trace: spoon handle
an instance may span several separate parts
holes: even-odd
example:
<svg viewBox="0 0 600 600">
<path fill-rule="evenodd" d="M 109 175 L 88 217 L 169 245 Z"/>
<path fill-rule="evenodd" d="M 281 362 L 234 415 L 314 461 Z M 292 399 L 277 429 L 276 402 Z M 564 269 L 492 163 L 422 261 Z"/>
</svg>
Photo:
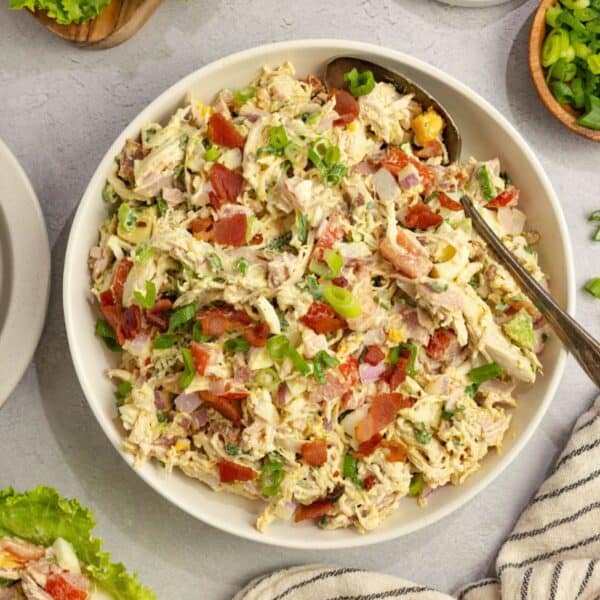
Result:
<svg viewBox="0 0 600 600">
<path fill-rule="evenodd" d="M 569 314 L 564 311 L 547 291 L 540 285 L 503 244 L 476 209 L 471 201 L 467 196 L 463 196 L 461 200 L 466 216 L 471 218 L 477 232 L 501 260 L 503 264 L 521 286 L 524 292 L 540 311 L 570 353 L 571 352 L 585 372 L 596 385 L 600 388 L 600 343 L 577 323 Z"/>
</svg>

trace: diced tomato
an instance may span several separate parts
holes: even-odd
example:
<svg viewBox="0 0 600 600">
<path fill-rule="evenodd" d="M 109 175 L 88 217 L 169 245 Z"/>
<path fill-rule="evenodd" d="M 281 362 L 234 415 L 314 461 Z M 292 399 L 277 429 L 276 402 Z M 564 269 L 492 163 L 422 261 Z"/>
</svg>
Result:
<svg viewBox="0 0 600 600">
<path fill-rule="evenodd" d="M 321 466 L 327 462 L 327 442 L 323 439 L 318 439 L 302 444 L 301 449 L 302 459 L 308 464 L 316 467 Z"/>
<path fill-rule="evenodd" d="M 407 451 L 405 446 L 399 442 L 394 440 L 382 440 L 381 446 L 387 449 L 386 456 L 386 461 L 391 462 L 404 462 L 407 457 Z"/>
<path fill-rule="evenodd" d="M 411 206 L 406 213 L 404 220 L 406 227 L 413 229 L 427 229 L 427 228 L 439 225 L 443 220 L 442 216 L 429 208 L 425 203 L 419 203 L 418 204 Z"/>
<path fill-rule="evenodd" d="M 438 200 L 441 206 L 449 210 L 455 211 L 459 211 L 463 208 L 460 202 L 455 201 L 446 194 L 440 191 L 438 194 Z"/>
<path fill-rule="evenodd" d="M 322 260 L 326 249 L 331 249 L 335 243 L 343 238 L 345 232 L 343 226 L 341 225 L 338 213 L 334 211 L 328 218 L 316 242 L 313 257 Z"/>
<path fill-rule="evenodd" d="M 334 120 L 333 124 L 337 126 L 349 124 L 359 116 L 359 105 L 356 99 L 347 91 L 339 89 L 332 90 L 332 94 L 335 98 L 335 111 L 340 115 L 338 119 Z"/>
<path fill-rule="evenodd" d="M 241 246 L 245 244 L 246 240 L 247 222 L 247 216 L 243 213 L 236 213 L 230 216 L 222 218 L 215 222 L 213 233 L 215 242 L 225 245 L 236 246 Z"/>
<path fill-rule="evenodd" d="M 248 467 L 229 461 L 225 459 L 221 459 L 218 464 L 220 481 L 223 483 L 228 483 L 240 481 L 248 481 L 256 479 L 257 475 L 256 471 Z"/>
<path fill-rule="evenodd" d="M 199 392 L 200 397 L 223 416 L 236 424 L 241 420 L 242 414 L 241 403 L 239 399 L 230 399 L 214 395 L 207 391 Z"/>
<path fill-rule="evenodd" d="M 422 182 L 426 191 L 431 188 L 433 181 L 433 177 L 432 173 L 428 167 L 417 159 L 408 155 L 399 149 L 394 147 L 389 147 L 386 155 L 382 162 L 382 166 L 392 173 L 396 175 L 409 164 L 414 165 L 419 173 Z"/>
<path fill-rule="evenodd" d="M 519 194 L 519 190 L 515 188 L 511 188 L 503 191 L 485 205 L 486 208 L 497 208 L 504 207 L 518 203 Z"/>
<path fill-rule="evenodd" d="M 339 366 L 339 370 L 343 377 L 345 381 L 345 383 L 351 387 L 356 386 L 360 380 L 360 378 L 357 359 L 353 356 L 349 356 L 344 363 Z"/>
<path fill-rule="evenodd" d="M 370 440 L 375 434 L 379 432 L 394 420 L 399 410 L 410 407 L 414 404 L 415 400 L 407 397 L 399 393 L 384 393 L 374 396 L 367 414 L 357 425 L 355 431 L 356 440 L 360 443 Z"/>
<path fill-rule="evenodd" d="M 317 333 L 330 333 L 346 327 L 346 321 L 339 316 L 329 305 L 315 300 L 311 305 L 307 313 L 300 319 L 302 323 Z"/>
<path fill-rule="evenodd" d="M 349 283 L 347 279 L 346 278 L 342 276 L 337 276 L 339 277 L 336 277 L 331 280 L 333 285 L 344 288 L 348 287 Z"/>
<path fill-rule="evenodd" d="M 191 223 L 192 233 L 195 239 L 208 242 L 212 241 L 213 237 L 213 230 L 214 222 L 212 218 L 209 217 L 205 218 L 199 218 L 193 219 Z"/>
<path fill-rule="evenodd" d="M 324 516 L 334 508 L 334 503 L 329 500 L 326 499 L 322 500 L 318 500 L 307 506 L 303 505 L 299 506 L 295 514 L 294 521 L 297 523 L 306 520 L 319 518 Z"/>
<path fill-rule="evenodd" d="M 457 339 L 456 334 L 450 329 L 441 328 L 434 331 L 434 332 L 430 337 L 428 344 L 425 348 L 427 355 L 436 361 L 440 361 L 446 359 L 447 352 L 451 344 L 453 344 Z"/>
<path fill-rule="evenodd" d="M 214 163 L 209 173 L 209 179 L 215 194 L 211 198 L 211 203 L 215 209 L 219 209 L 223 203 L 235 203 L 242 189 L 244 181 L 241 173 L 229 169 L 219 163 Z"/>
<path fill-rule="evenodd" d="M 190 348 L 192 355 L 195 368 L 197 373 L 202 376 L 204 375 L 207 366 L 210 358 L 210 354 L 206 349 L 196 342 L 192 342 Z"/>
<path fill-rule="evenodd" d="M 211 142 L 217 145 L 229 148 L 237 148 L 244 149 L 245 138 L 240 134 L 231 121 L 225 118 L 221 113 L 214 112 L 209 119 L 207 135 Z"/>
<path fill-rule="evenodd" d="M 81 589 L 70 583 L 66 578 L 59 574 L 50 574 L 47 579 L 44 590 L 55 600 L 86 600 L 88 597 L 88 593 L 86 589 Z"/>
<path fill-rule="evenodd" d="M 130 270 L 133 266 L 133 262 L 127 258 L 122 258 L 118 263 L 115 272 L 112 285 L 112 290 L 115 301 L 121 304 L 123 293 L 124 285 Z"/>
<path fill-rule="evenodd" d="M 364 480 L 363 481 L 363 485 L 364 487 L 367 491 L 371 489 L 379 481 L 377 477 L 375 475 L 371 474 L 367 476 L 366 476 Z"/>
<path fill-rule="evenodd" d="M 139 306 L 134 304 L 124 309 L 120 327 L 123 337 L 127 340 L 135 338 L 140 332 L 142 327 L 141 316 L 141 310 Z"/>
<path fill-rule="evenodd" d="M 264 347 L 270 334 L 270 330 L 267 324 L 263 322 L 260 322 L 245 329 L 243 335 L 250 345 L 254 347 Z"/>
<path fill-rule="evenodd" d="M 352 453 L 355 458 L 364 458 L 372 454 L 380 443 L 382 442 L 382 437 L 378 432 L 370 438 L 370 439 L 359 444 L 359 446 L 357 450 Z"/>
<path fill-rule="evenodd" d="M 367 346 L 366 350 L 362 357 L 363 361 L 369 364 L 374 366 L 378 364 L 385 358 L 385 354 L 383 352 L 377 345 L 371 345 Z"/>
</svg>

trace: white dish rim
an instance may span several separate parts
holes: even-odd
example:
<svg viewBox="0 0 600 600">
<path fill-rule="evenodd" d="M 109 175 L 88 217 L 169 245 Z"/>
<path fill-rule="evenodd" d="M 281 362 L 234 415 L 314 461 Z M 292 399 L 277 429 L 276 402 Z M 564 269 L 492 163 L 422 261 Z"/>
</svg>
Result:
<svg viewBox="0 0 600 600">
<path fill-rule="evenodd" d="M 566 223 L 561 207 L 550 181 L 533 152 L 519 133 L 497 109 L 467 86 L 435 67 L 404 53 L 369 43 L 327 38 L 323 39 L 305 39 L 267 44 L 240 51 L 209 63 L 176 82 L 143 109 L 118 136 L 99 164 L 86 189 L 72 225 L 66 252 L 63 279 L 64 316 L 71 355 L 79 381 L 88 402 L 102 429 L 118 452 L 136 473 L 157 492 L 190 515 L 210 525 L 239 537 L 270 545 L 300 549 L 325 550 L 366 546 L 391 540 L 427 526 L 448 515 L 471 500 L 500 475 L 521 451 L 536 430 L 554 396 L 563 372 L 566 358 L 564 349 L 560 350 L 553 373 L 549 374 L 550 381 L 539 410 L 512 447 L 502 455 L 502 459 L 459 498 L 451 500 L 435 511 L 426 515 L 420 520 L 401 525 L 389 530 L 380 530 L 350 539 L 284 540 L 271 538 L 249 527 L 242 529 L 224 519 L 215 519 L 199 510 L 192 514 L 175 495 L 155 483 L 146 473 L 133 468 L 131 456 L 122 450 L 122 438 L 114 434 L 114 425 L 101 411 L 93 390 L 86 380 L 83 359 L 71 350 L 75 346 L 76 328 L 67 305 L 71 296 L 72 267 L 81 257 L 73 257 L 74 233 L 81 224 L 84 204 L 93 200 L 89 197 L 104 180 L 110 164 L 127 136 L 137 132 L 159 105 L 172 104 L 173 97 L 182 98 L 196 80 L 206 78 L 229 64 L 254 58 L 270 52 L 331 48 L 333 54 L 342 47 L 349 52 L 371 54 L 402 62 L 440 80 L 477 103 L 510 135 L 523 152 L 542 183 L 555 213 L 561 235 L 561 249 L 565 257 L 567 310 L 574 315 L 575 301 L 575 281 L 572 251 Z"/>
</svg>

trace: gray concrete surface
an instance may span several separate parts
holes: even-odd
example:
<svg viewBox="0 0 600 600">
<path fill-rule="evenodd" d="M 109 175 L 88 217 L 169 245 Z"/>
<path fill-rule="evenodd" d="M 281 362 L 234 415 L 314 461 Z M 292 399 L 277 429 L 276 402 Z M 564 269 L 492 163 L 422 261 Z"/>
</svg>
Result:
<svg viewBox="0 0 600 600">
<path fill-rule="evenodd" d="M 600 272 L 600 245 L 592 244 L 586 214 L 600 207 L 600 147 L 568 133 L 544 111 L 530 83 L 526 61 L 528 28 L 536 0 L 477 10 L 452 8 L 427 0 L 288 1 L 284 0 L 166 0 L 144 29 L 125 45 L 108 51 L 83 51 L 51 37 L 29 16 L 0 9 L 0 135 L 16 154 L 31 177 L 43 207 L 53 251 L 53 285 L 46 328 L 31 367 L 0 413 L 0 486 L 11 484 L 21 490 L 42 482 L 54 486 L 93 507 L 108 548 L 156 590 L 160 599 L 227 599 L 251 577 L 276 568 L 309 561 L 363 567 L 402 575 L 446 591 L 492 570 L 496 550 L 564 442 L 577 415 L 590 403 L 596 390 L 571 359 L 558 394 L 543 424 L 512 467 L 465 507 L 435 525 L 395 541 L 360 550 L 313 553 L 272 548 L 237 539 L 200 523 L 174 508 L 133 475 L 107 441 L 85 403 L 70 360 L 62 319 L 61 280 L 63 257 L 72 216 L 88 180 L 110 143 L 137 112 L 174 81 L 200 66 L 232 52 L 271 41 L 310 37 L 343 37 L 373 42 L 414 54 L 462 80 L 493 103 L 525 136 L 543 163 L 561 199 L 575 248 L 577 285 Z M 578 291 L 577 317 L 598 336 L 600 302 Z"/>
</svg>

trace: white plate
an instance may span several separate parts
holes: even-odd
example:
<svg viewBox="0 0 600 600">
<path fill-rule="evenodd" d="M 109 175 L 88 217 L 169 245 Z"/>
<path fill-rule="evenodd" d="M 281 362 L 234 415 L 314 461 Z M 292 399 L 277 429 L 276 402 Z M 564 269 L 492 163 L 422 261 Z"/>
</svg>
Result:
<svg viewBox="0 0 600 600">
<path fill-rule="evenodd" d="M 439 2 L 453 6 L 456 6 L 472 8 L 484 8 L 506 3 L 511 0 L 438 0 Z"/>
<path fill-rule="evenodd" d="M 48 302 L 50 275 L 50 254 L 47 234 L 42 213 L 36 195 L 23 169 L 5 144 L 0 139 L 0 407 L 8 397 L 21 378 L 30 361 L 39 340 L 43 328 Z"/>
<path fill-rule="evenodd" d="M 113 387 L 104 373 L 113 358 L 93 334 L 97 314 L 88 301 L 89 276 L 86 259 L 90 248 L 97 243 L 97 227 L 107 214 L 101 193 L 107 173 L 126 138 L 137 136 L 143 123 L 168 119 L 190 90 L 206 103 L 223 87 L 240 88 L 253 78 L 263 64 L 275 66 L 287 60 L 294 64 L 300 76 L 321 72 L 326 61 L 337 55 L 352 54 L 398 70 L 421 84 L 443 102 L 455 119 L 463 135 L 463 157 L 472 153 L 482 160 L 498 156 L 522 192 L 522 205 L 529 215 L 531 225 L 543 234 L 540 249 L 541 262 L 549 274 L 553 292 L 560 303 L 572 310 L 574 306 L 574 280 L 570 246 L 565 222 L 551 184 L 534 155 L 516 130 L 488 103 L 465 86 L 439 70 L 402 53 L 363 43 L 335 40 L 305 40 L 268 45 L 245 51 L 214 62 L 183 79 L 161 95 L 130 124 L 110 148 L 92 178 L 74 219 L 67 249 L 64 276 L 64 310 L 69 343 L 76 370 L 86 397 L 103 430 L 130 465 L 131 457 L 122 451 L 122 432 L 116 417 Z M 261 504 L 223 493 L 214 493 L 200 483 L 177 473 L 169 475 L 159 466 L 147 463 L 135 472 L 166 498 L 195 517 L 233 534 L 262 542 L 289 547 L 320 549 L 359 546 L 390 539 L 428 525 L 461 506 L 494 479 L 517 455 L 538 425 L 552 398 L 563 370 L 565 354 L 556 340 L 551 340 L 543 355 L 545 375 L 521 395 L 502 454 L 492 452 L 483 462 L 482 468 L 459 487 L 448 486 L 431 495 L 427 508 L 419 508 L 412 499 L 403 500 L 398 511 L 377 530 L 362 536 L 350 530 L 323 531 L 310 524 L 275 523 L 262 535 L 253 526 Z"/>
</svg>

